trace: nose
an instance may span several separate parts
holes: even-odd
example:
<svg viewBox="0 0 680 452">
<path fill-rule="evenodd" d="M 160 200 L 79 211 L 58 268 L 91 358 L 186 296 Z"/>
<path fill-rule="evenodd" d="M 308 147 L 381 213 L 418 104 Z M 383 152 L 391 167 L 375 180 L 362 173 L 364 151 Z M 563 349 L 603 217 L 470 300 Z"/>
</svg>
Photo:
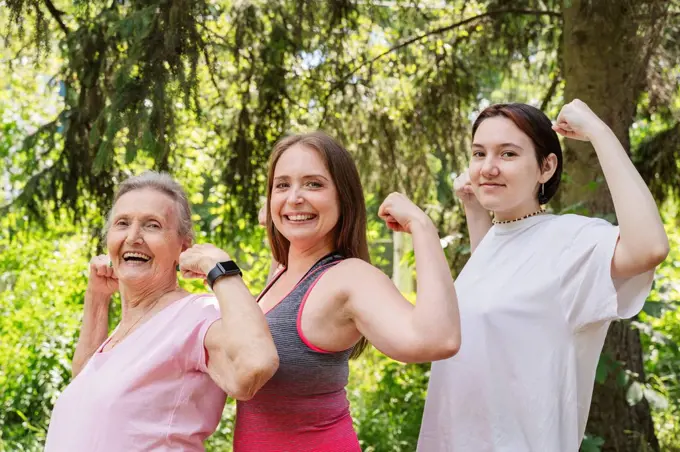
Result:
<svg viewBox="0 0 680 452">
<path fill-rule="evenodd" d="M 496 160 L 494 156 L 490 154 L 486 156 L 481 169 L 481 174 L 486 178 L 490 178 L 497 177 L 500 172 Z"/>
<path fill-rule="evenodd" d="M 303 197 L 302 199 L 300 188 L 298 187 L 291 187 L 291 189 L 288 194 L 287 201 L 288 204 L 293 205 L 301 204 L 303 201 Z"/>
<path fill-rule="evenodd" d="M 129 227 L 127 236 L 125 240 L 128 245 L 136 244 L 140 244 L 143 242 L 142 231 L 140 225 L 134 224 Z"/>
</svg>

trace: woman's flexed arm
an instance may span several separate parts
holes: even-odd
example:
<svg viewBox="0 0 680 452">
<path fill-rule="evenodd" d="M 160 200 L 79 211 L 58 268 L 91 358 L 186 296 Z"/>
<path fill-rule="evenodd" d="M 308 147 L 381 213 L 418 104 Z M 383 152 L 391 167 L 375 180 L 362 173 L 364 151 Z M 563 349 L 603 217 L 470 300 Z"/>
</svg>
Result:
<svg viewBox="0 0 680 452">
<path fill-rule="evenodd" d="M 585 103 L 577 99 L 563 107 L 553 128 L 557 132 L 565 137 L 591 142 L 596 152 L 611 194 L 620 230 L 620 236 L 612 262 L 612 277 L 629 277 L 651 270 L 665 259 L 669 251 L 668 239 L 656 204 L 650 192 L 614 133 Z"/>
<path fill-rule="evenodd" d="M 379 209 L 379 215 L 392 230 L 411 233 L 415 253 L 417 280 L 417 293 L 415 307 L 405 299 L 387 276 L 377 269 L 364 262 L 356 260 L 349 265 L 344 266 L 345 276 L 341 276 L 342 280 L 352 280 L 353 284 L 348 289 L 348 308 L 359 332 L 381 351 L 394 359 L 405 362 L 424 362 L 447 358 L 456 354 L 460 346 L 460 324 L 457 299 L 453 281 L 435 226 L 427 215 L 402 194 L 394 193 L 389 195 Z"/>
</svg>

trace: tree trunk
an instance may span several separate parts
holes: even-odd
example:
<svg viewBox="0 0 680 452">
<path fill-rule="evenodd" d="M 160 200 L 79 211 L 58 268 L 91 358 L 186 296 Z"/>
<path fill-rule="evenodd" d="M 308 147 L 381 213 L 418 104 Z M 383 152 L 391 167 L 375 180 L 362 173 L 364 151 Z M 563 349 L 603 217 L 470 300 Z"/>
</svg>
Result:
<svg viewBox="0 0 680 452">
<path fill-rule="evenodd" d="M 630 146 L 628 131 L 634 120 L 637 101 L 643 87 L 650 54 L 658 43 L 661 28 L 660 23 L 665 17 L 667 6 L 663 0 L 564 0 L 563 63 L 565 82 L 565 103 L 577 98 L 583 101 L 610 126 L 626 149 Z M 626 401 L 626 387 L 616 383 L 616 371 L 611 373 L 603 384 L 596 384 L 587 429 L 588 434 L 603 438 L 606 442 L 601 450 L 619 452 L 651 450 L 659 450 L 648 403 L 644 400 L 632 407 Z M 613 204 L 595 152 L 590 144 L 571 140 L 565 143 L 565 176 L 557 205 L 559 209 L 573 210 L 614 220 Z M 616 322 L 610 328 L 603 353 L 620 362 L 627 369 L 639 375 L 639 380 L 644 381 L 643 362 L 639 334 L 626 322 Z"/>
</svg>

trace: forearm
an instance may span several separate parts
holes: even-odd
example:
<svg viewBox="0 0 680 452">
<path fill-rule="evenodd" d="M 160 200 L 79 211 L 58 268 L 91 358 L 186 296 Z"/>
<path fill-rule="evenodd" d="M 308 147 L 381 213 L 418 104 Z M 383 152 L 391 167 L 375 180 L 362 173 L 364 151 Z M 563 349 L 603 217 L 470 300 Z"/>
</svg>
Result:
<svg viewBox="0 0 680 452">
<path fill-rule="evenodd" d="M 428 221 L 422 224 L 412 228 L 412 234 L 416 265 L 417 284 L 416 303 L 413 312 L 413 323 L 415 331 L 440 343 L 450 344 L 450 348 L 457 349 L 460 342 L 460 324 L 457 298 L 451 273 L 440 243 L 436 229 L 432 223 Z"/>
<path fill-rule="evenodd" d="M 624 244 L 629 254 L 642 257 L 652 254 L 660 254 L 667 253 L 668 241 L 657 206 L 648 188 L 613 132 L 604 123 L 590 138 L 598 157 L 611 194 L 620 230 L 620 244 Z"/>
<path fill-rule="evenodd" d="M 90 293 L 88 290 L 85 295 L 83 318 L 81 329 L 77 345 L 74 354 L 72 362 L 72 376 L 76 377 L 101 344 L 105 341 L 108 336 L 108 311 L 111 297 L 105 297 Z"/>
<path fill-rule="evenodd" d="M 477 247 L 492 226 L 492 221 L 488 211 L 487 211 L 482 208 L 470 208 L 465 205 L 465 213 L 470 242 L 470 249 L 473 253 Z"/>
<path fill-rule="evenodd" d="M 224 380 L 232 382 L 229 384 L 233 397 L 246 399 L 252 396 L 273 374 L 278 366 L 278 355 L 269 330 L 268 325 L 261 310 L 256 301 L 240 277 L 233 276 L 221 278 L 215 282 L 213 289 L 219 304 L 221 313 L 220 336 L 223 340 L 220 347 L 229 365 L 225 370 L 230 375 L 223 375 Z"/>
</svg>

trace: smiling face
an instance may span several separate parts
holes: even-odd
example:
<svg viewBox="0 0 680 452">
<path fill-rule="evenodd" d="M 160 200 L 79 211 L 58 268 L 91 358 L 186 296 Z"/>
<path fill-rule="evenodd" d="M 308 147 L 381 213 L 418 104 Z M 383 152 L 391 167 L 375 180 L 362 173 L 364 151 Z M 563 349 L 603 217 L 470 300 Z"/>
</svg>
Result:
<svg viewBox="0 0 680 452">
<path fill-rule="evenodd" d="M 108 252 L 115 272 L 121 284 L 126 285 L 140 284 L 149 287 L 168 282 L 169 278 L 176 279 L 175 267 L 181 252 L 188 247 L 187 239 L 181 237 L 178 231 L 179 223 L 177 205 L 168 195 L 150 188 L 128 191 L 117 200 L 112 210 L 111 223 L 106 236 Z"/>
<path fill-rule="evenodd" d="M 337 190 L 326 164 L 318 151 L 298 142 L 285 150 L 279 159 L 274 170 L 270 204 L 270 214 L 275 227 L 292 245 L 301 249 L 310 248 L 323 241 L 332 249 L 334 242 L 334 233 L 340 214 Z"/>
<path fill-rule="evenodd" d="M 540 208 L 537 195 L 540 184 L 548 181 L 554 172 L 556 160 L 554 154 L 549 157 L 542 172 L 537 160 L 535 147 L 531 139 L 509 119 L 501 116 L 487 118 L 479 125 L 473 138 L 472 153 L 469 169 L 470 180 L 477 199 L 485 209 L 493 211 L 498 220 L 514 219 L 535 211 Z"/>
</svg>

